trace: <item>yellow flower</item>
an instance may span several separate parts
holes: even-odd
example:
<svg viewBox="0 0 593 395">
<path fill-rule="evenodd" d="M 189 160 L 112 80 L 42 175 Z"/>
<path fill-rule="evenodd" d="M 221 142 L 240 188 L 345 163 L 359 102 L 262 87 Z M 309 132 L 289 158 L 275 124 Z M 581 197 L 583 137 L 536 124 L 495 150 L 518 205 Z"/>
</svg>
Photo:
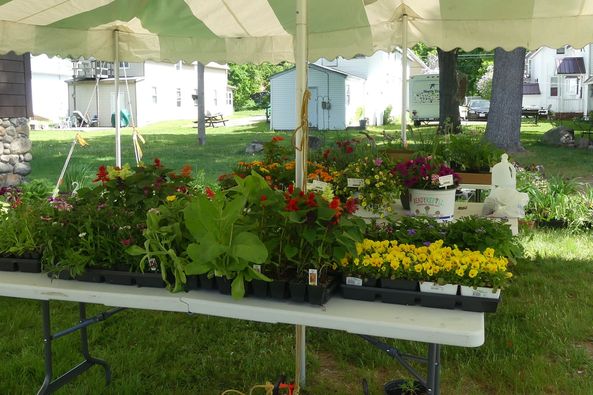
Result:
<svg viewBox="0 0 593 395">
<path fill-rule="evenodd" d="M 168 202 L 172 202 L 176 200 L 178 198 L 174 195 L 170 195 L 166 197 L 166 199 Z"/>
<path fill-rule="evenodd" d="M 476 277 L 478 273 L 479 272 L 475 269 L 471 269 L 469 272 L 469 277 L 472 278 Z"/>
<path fill-rule="evenodd" d="M 422 270 L 423 268 L 421 264 L 417 264 L 414 266 L 414 270 L 418 273 L 422 272 Z"/>
</svg>

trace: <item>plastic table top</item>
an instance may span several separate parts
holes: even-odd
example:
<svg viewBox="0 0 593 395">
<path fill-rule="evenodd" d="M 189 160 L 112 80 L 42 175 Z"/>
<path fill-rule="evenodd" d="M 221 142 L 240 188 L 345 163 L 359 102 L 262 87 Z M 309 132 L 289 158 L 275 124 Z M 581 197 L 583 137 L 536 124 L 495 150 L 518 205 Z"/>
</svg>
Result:
<svg viewBox="0 0 593 395">
<path fill-rule="evenodd" d="M 248 297 L 238 301 L 214 291 L 192 291 L 184 293 L 170 293 L 167 289 L 162 289 L 50 279 L 45 273 L 37 274 L 14 272 L 0 272 L 0 296 L 40 300 L 54 300 L 89 303 L 117 307 L 191 313 L 271 323 L 283 323 L 347 331 L 351 333 L 430 343 L 468 347 L 476 347 L 484 344 L 484 314 L 457 310 L 449 310 L 371 302 L 348 300 L 336 295 L 323 307 L 277 300 Z"/>
</svg>

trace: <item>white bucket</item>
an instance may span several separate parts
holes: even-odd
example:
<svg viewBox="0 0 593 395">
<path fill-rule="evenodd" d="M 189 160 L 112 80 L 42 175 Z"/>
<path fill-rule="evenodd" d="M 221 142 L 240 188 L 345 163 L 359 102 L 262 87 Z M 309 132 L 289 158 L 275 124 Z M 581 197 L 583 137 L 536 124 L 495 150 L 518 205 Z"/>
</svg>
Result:
<svg viewBox="0 0 593 395">
<path fill-rule="evenodd" d="M 455 200 L 455 189 L 443 190 L 434 190 L 410 189 L 410 210 L 413 215 L 422 215 L 436 218 L 440 222 L 452 221 L 454 216 Z"/>
</svg>

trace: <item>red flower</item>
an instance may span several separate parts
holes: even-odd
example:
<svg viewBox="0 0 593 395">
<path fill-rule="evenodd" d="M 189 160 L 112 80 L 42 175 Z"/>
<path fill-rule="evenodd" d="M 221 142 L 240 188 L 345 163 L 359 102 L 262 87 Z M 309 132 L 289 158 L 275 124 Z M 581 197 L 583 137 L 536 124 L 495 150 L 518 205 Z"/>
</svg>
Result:
<svg viewBox="0 0 593 395">
<path fill-rule="evenodd" d="M 280 136 L 274 136 L 273 138 L 272 136 L 272 141 L 275 142 L 283 141 L 284 139 L 284 137 Z"/>
<path fill-rule="evenodd" d="M 291 182 L 291 184 L 289 184 L 288 189 L 287 188 L 289 194 L 292 195 L 294 192 L 294 186 Z"/>
<path fill-rule="evenodd" d="M 262 195 L 260 198 L 260 201 L 263 202 L 267 200 L 267 196 L 266 195 Z"/>
<path fill-rule="evenodd" d="M 177 174 L 175 172 L 171 172 L 168 174 L 171 179 L 173 180 L 177 178 Z"/>
<path fill-rule="evenodd" d="M 210 199 L 214 198 L 215 194 L 215 193 L 210 187 L 206 187 L 205 189 L 205 193 L 208 198 Z"/>
<path fill-rule="evenodd" d="M 340 201 L 338 197 L 334 197 L 332 201 L 330 202 L 329 207 L 335 210 L 340 208 Z"/>
<path fill-rule="evenodd" d="M 288 202 L 288 203 L 285 208 L 286 211 L 298 211 L 298 207 L 297 200 L 295 199 L 290 199 Z"/>
<path fill-rule="evenodd" d="M 131 238 L 129 239 L 122 239 L 121 241 L 122 245 L 126 246 L 130 246 L 132 244 L 132 240 Z"/>
<path fill-rule="evenodd" d="M 315 199 L 315 193 L 311 192 L 308 194 L 308 198 L 307 205 L 309 207 L 317 207 L 317 203 Z"/>
<path fill-rule="evenodd" d="M 107 171 L 106 166 L 102 165 L 99 168 L 97 173 L 96 174 L 97 178 L 92 181 L 95 182 L 101 181 L 103 184 L 103 185 L 110 180 Z"/>
<path fill-rule="evenodd" d="M 347 154 L 349 154 L 353 152 L 353 148 L 352 147 L 348 145 L 345 150 Z"/>
<path fill-rule="evenodd" d="M 155 168 L 159 169 L 163 167 L 162 166 L 161 162 L 159 158 L 155 158 L 154 160 L 154 164 Z"/>
<path fill-rule="evenodd" d="M 357 200 L 354 198 L 350 198 L 346 201 L 345 208 L 346 212 L 350 214 L 352 214 L 357 211 L 358 207 L 357 206 Z"/>
<path fill-rule="evenodd" d="M 330 152 L 330 149 L 326 149 L 323 153 L 323 158 L 327 160 L 329 156 Z"/>
</svg>

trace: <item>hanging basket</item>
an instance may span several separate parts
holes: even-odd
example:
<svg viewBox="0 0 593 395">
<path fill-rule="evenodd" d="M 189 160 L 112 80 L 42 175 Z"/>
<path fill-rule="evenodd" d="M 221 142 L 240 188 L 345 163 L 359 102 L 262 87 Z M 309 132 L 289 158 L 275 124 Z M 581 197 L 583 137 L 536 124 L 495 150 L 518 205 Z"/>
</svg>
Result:
<svg viewBox="0 0 593 395">
<path fill-rule="evenodd" d="M 413 215 L 422 215 L 436 218 L 440 222 L 452 221 L 454 216 L 455 193 L 455 189 L 441 190 L 410 189 L 410 210 Z"/>
</svg>

